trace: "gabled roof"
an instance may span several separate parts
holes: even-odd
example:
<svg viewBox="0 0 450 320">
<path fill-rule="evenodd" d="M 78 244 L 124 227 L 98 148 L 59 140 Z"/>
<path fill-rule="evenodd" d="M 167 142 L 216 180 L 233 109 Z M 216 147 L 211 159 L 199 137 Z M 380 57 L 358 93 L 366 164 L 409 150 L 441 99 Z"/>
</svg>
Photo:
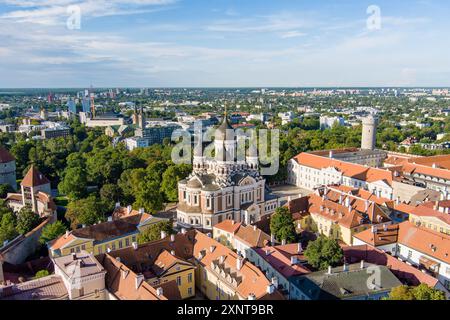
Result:
<svg viewBox="0 0 450 320">
<path fill-rule="evenodd" d="M 167 300 L 167 297 L 163 294 L 162 296 L 158 296 L 156 289 L 142 279 L 142 280 L 139 284 L 138 275 L 135 273 L 124 264 L 108 254 L 102 254 L 97 257 L 107 272 L 105 280 L 108 290 L 121 300 Z"/>
<path fill-rule="evenodd" d="M 50 182 L 33 164 L 31 167 L 24 178 L 21 183 L 22 186 L 27 187 L 34 187 L 49 184 Z"/>
</svg>

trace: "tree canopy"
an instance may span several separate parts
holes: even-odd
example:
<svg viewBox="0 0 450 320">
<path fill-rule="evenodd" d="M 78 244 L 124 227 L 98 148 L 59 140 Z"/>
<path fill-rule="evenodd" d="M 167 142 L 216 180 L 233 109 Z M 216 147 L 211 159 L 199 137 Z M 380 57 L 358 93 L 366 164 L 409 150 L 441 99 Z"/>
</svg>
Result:
<svg viewBox="0 0 450 320">
<path fill-rule="evenodd" d="M 320 236 L 319 238 L 314 241 L 309 242 L 308 246 L 304 253 L 310 265 L 319 270 L 325 270 L 330 266 L 334 267 L 338 265 L 342 262 L 343 258 L 343 251 L 339 244 L 336 240 L 328 238 L 324 236 Z"/>
<path fill-rule="evenodd" d="M 45 244 L 57 238 L 65 233 L 67 229 L 65 225 L 59 220 L 51 224 L 48 224 L 43 228 L 39 241 L 41 244 Z"/>
<path fill-rule="evenodd" d="M 139 244 L 141 244 L 153 241 L 159 240 L 161 237 L 161 231 L 165 231 L 167 235 L 173 234 L 174 232 L 172 226 L 172 221 L 161 221 L 148 227 L 148 228 L 139 234 L 137 239 Z"/>
<path fill-rule="evenodd" d="M 286 243 L 292 243 L 296 241 L 297 236 L 293 219 L 291 214 L 287 208 L 281 207 L 282 208 L 277 208 L 275 212 L 272 216 L 270 222 L 270 228 L 271 232 L 275 237 L 276 240 L 282 242 L 280 241 L 286 240 Z"/>
<path fill-rule="evenodd" d="M 423 283 L 418 286 L 414 287 L 406 286 L 405 285 L 393 288 L 390 293 L 388 299 L 391 300 L 446 300 L 445 292 L 430 287 Z"/>
</svg>

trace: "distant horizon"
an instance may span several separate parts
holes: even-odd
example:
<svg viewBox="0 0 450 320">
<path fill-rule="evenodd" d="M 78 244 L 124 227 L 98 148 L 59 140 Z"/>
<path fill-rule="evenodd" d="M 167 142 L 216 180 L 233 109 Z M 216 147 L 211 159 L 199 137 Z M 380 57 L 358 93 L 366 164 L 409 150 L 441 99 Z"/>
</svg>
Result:
<svg viewBox="0 0 450 320">
<path fill-rule="evenodd" d="M 154 86 L 102 86 L 100 87 L 92 87 L 92 90 L 109 89 L 149 89 L 153 90 L 158 89 L 270 89 L 341 89 L 355 89 L 359 90 L 364 89 L 450 89 L 450 86 L 225 86 L 221 87 L 193 86 L 192 87 L 186 86 L 160 86 L 162 87 Z M 21 90 L 62 90 L 66 89 L 73 90 L 80 90 L 91 89 L 90 85 L 83 87 L 10 87 L 12 88 L 4 87 L 0 87 L 0 90 L 12 90 L 16 89 Z"/>
</svg>

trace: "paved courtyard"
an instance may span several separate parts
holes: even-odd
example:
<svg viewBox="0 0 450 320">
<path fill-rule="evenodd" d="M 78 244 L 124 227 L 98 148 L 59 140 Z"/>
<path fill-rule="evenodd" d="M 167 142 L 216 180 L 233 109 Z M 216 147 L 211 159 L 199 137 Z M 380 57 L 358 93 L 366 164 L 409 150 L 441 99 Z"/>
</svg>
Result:
<svg viewBox="0 0 450 320">
<path fill-rule="evenodd" d="M 301 197 L 306 196 L 312 193 L 312 191 L 297 187 L 298 186 L 288 185 L 281 185 L 277 186 L 270 187 L 270 190 L 271 188 L 273 194 L 279 197 L 282 205 L 287 202 L 289 196 L 293 199 Z"/>
</svg>

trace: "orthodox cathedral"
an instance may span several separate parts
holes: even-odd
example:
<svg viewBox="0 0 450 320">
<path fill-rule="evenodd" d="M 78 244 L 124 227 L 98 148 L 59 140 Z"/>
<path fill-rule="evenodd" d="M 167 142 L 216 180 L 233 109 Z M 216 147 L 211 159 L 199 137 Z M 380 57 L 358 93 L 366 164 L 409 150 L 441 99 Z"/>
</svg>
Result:
<svg viewBox="0 0 450 320">
<path fill-rule="evenodd" d="M 279 205 L 278 198 L 268 192 L 265 179 L 260 175 L 258 154 L 256 144 L 251 144 L 246 153 L 244 148 L 237 147 L 243 145 L 237 142 L 242 138 L 231 126 L 225 113 L 224 119 L 220 126 L 215 130 L 214 149 L 214 157 L 206 157 L 204 148 L 201 142 L 194 147 L 193 171 L 188 178 L 178 183 L 179 201 L 177 209 L 177 223 L 179 227 L 211 230 L 214 225 L 228 219 L 247 224 L 252 224 L 260 220 L 263 216 L 272 214 Z"/>
</svg>

